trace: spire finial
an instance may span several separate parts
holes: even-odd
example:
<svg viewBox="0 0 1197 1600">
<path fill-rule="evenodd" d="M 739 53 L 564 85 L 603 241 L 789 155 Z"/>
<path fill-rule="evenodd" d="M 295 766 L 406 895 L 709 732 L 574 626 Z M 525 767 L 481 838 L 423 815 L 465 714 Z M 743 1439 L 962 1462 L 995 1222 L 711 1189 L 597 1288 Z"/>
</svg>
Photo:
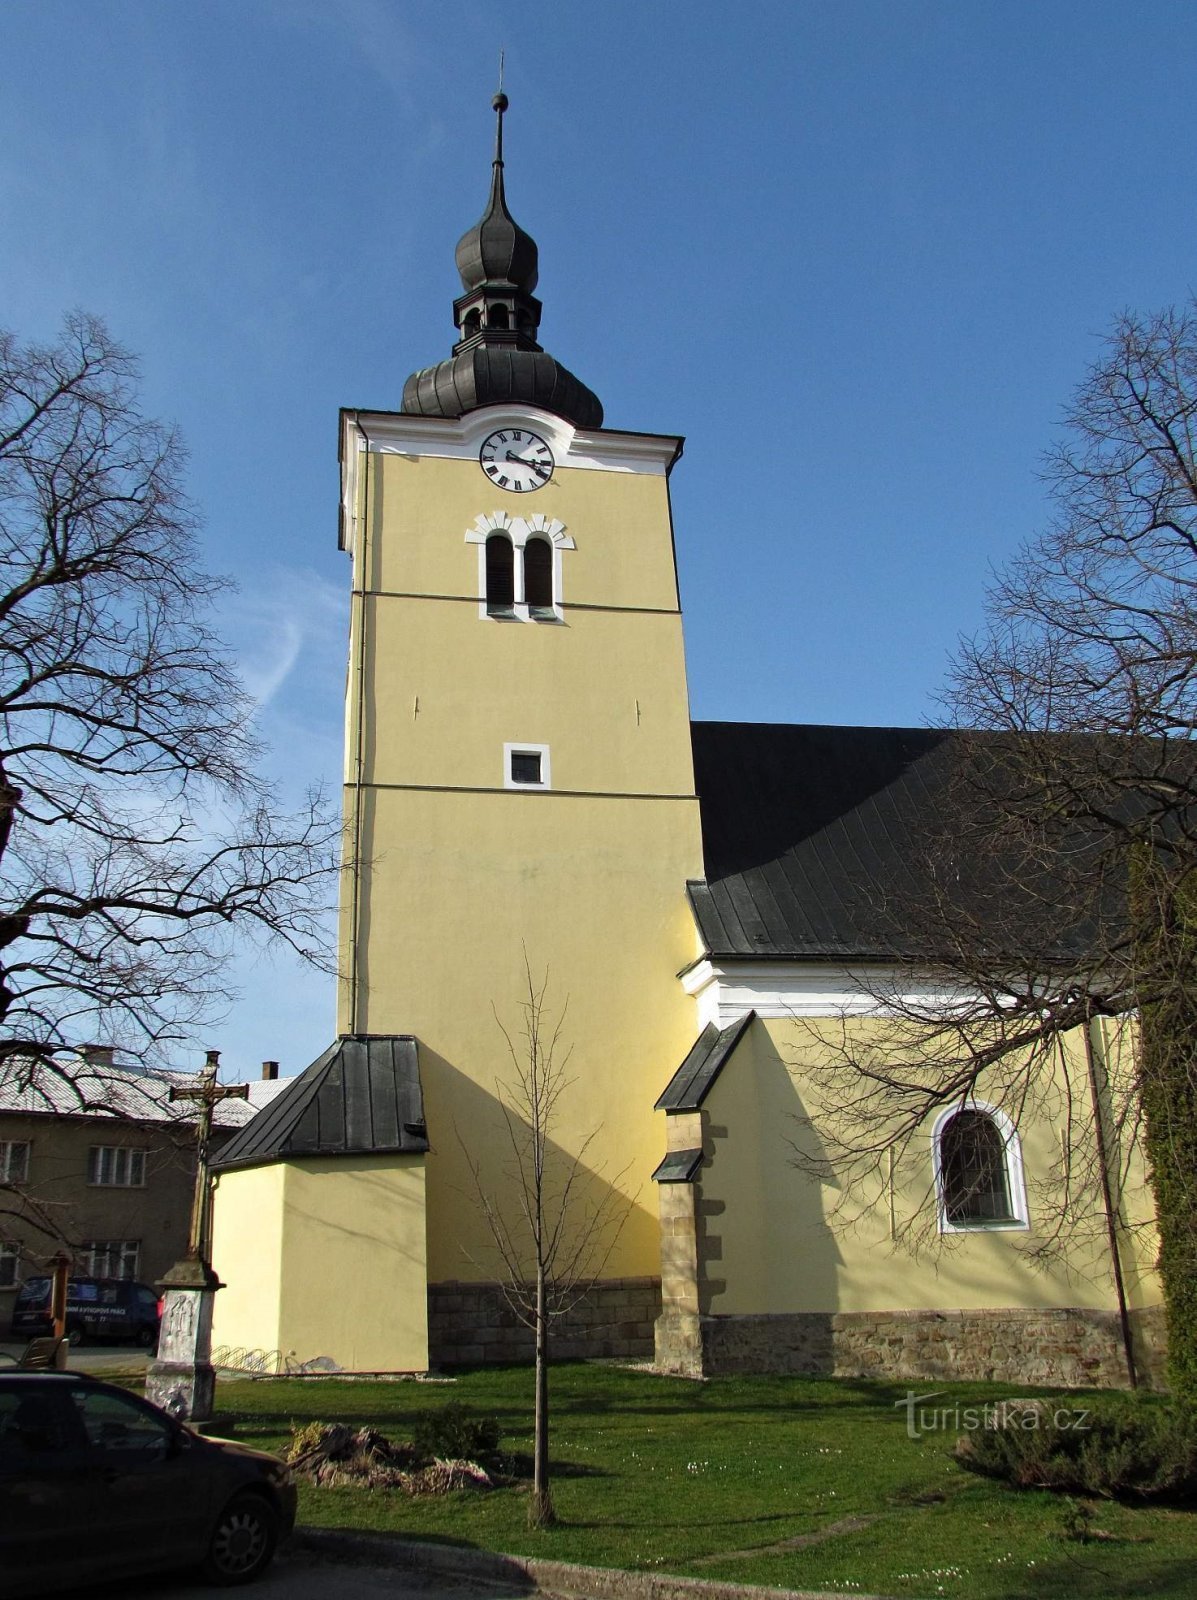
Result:
<svg viewBox="0 0 1197 1600">
<path fill-rule="evenodd" d="M 501 49 L 499 55 L 499 82 L 498 91 L 492 100 L 492 106 L 497 114 L 497 122 L 494 164 L 500 168 L 503 164 L 503 115 L 509 104 L 508 98 L 503 90 L 504 62 L 505 51 Z"/>
</svg>

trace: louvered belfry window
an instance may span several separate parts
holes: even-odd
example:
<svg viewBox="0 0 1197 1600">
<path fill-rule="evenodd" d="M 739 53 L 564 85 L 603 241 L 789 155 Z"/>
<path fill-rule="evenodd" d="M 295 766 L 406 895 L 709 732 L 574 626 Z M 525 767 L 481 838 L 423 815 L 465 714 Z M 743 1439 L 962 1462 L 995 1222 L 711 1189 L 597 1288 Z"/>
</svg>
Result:
<svg viewBox="0 0 1197 1600">
<path fill-rule="evenodd" d="M 514 607 L 514 551 L 510 540 L 505 534 L 492 534 L 487 539 L 485 548 L 486 556 L 486 606 L 488 613 L 510 613 Z"/>
<path fill-rule="evenodd" d="M 527 541 L 524 550 L 525 597 L 531 612 L 551 611 L 553 606 L 552 548 L 545 539 L 533 538 Z"/>
<path fill-rule="evenodd" d="M 944 1212 L 946 1221 L 954 1225 L 1015 1220 L 1010 1197 L 1005 1141 L 993 1118 L 980 1110 L 961 1110 L 947 1123 L 940 1134 L 940 1158 Z"/>
</svg>

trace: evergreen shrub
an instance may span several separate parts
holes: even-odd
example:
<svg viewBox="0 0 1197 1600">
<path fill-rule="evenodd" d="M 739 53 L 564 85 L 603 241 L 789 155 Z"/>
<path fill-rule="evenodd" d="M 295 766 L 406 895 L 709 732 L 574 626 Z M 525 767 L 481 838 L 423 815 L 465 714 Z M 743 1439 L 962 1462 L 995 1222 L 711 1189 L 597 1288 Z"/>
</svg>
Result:
<svg viewBox="0 0 1197 1600">
<path fill-rule="evenodd" d="M 994 1424 L 963 1435 L 956 1445 L 956 1459 L 967 1469 L 1021 1488 L 1039 1488 L 1109 1498 L 1197 1505 L 1197 1409 L 1185 1404 L 1145 1405 L 1129 1401 L 1100 1404 L 1078 1423 L 1082 1410 L 1070 1410 L 1062 1426 L 1051 1402 L 1001 1407 Z"/>
</svg>

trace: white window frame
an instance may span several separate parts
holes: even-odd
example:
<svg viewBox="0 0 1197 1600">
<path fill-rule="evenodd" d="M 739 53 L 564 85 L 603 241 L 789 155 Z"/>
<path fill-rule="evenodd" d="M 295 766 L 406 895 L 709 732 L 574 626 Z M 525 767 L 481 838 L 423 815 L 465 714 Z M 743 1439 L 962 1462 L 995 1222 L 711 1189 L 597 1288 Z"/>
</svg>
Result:
<svg viewBox="0 0 1197 1600">
<path fill-rule="evenodd" d="M 474 527 L 465 532 L 465 543 L 476 545 L 478 565 L 477 588 L 480 618 L 484 620 L 563 623 L 562 583 L 563 575 L 562 552 L 576 549 L 576 543 L 559 520 L 540 513 L 524 517 L 513 517 L 503 510 L 477 516 Z M 514 563 L 514 606 L 510 612 L 488 611 L 486 588 L 486 541 L 494 533 L 506 535 L 512 542 Z M 540 537 L 550 544 L 552 555 L 552 584 L 553 604 L 551 608 L 538 608 L 533 617 L 525 597 L 524 550 L 529 538 Z"/>
<path fill-rule="evenodd" d="M 146 1150 L 140 1147 L 97 1145 L 88 1149 L 87 1185 L 98 1187 L 143 1188 L 145 1183 Z M 138 1171 L 134 1177 L 134 1167 Z"/>
<path fill-rule="evenodd" d="M 0 1140 L 0 1182 L 19 1183 L 28 1181 L 30 1160 L 31 1142 L 26 1140 Z M 19 1167 L 16 1158 L 18 1151 L 21 1155 Z"/>
<path fill-rule="evenodd" d="M 505 789 L 524 792 L 533 792 L 551 789 L 550 747 L 546 744 L 524 741 L 505 743 L 503 749 L 503 780 Z M 516 754 L 535 754 L 540 756 L 541 782 L 533 784 L 515 781 L 512 776 L 512 757 Z"/>
<path fill-rule="evenodd" d="M 137 1281 L 140 1259 L 140 1240 L 85 1240 L 79 1249 L 85 1263 L 85 1276 L 132 1281 Z M 114 1273 L 100 1268 L 109 1266 L 115 1261 L 119 1269 Z"/>
<path fill-rule="evenodd" d="M 0 1240 L 0 1290 L 14 1288 L 19 1284 L 20 1247 L 16 1243 Z"/>
<path fill-rule="evenodd" d="M 1000 1107 L 981 1100 L 971 1099 L 945 1108 L 936 1119 L 931 1132 L 932 1157 L 939 1231 L 943 1234 L 980 1233 L 1010 1231 L 1029 1231 L 1030 1223 L 1020 1137 L 1012 1120 Z M 941 1138 L 949 1122 L 960 1112 L 982 1113 L 991 1119 L 1002 1139 L 1005 1157 L 1007 1186 L 1013 1217 L 1008 1220 L 978 1219 L 957 1223 L 948 1219 L 941 1152 Z"/>
</svg>

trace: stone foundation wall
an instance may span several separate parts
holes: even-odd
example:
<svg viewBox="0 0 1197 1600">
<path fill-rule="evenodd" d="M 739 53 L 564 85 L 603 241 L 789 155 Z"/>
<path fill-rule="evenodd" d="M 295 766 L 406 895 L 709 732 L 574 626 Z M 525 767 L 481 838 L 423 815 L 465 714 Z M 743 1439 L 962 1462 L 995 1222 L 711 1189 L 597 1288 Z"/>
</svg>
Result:
<svg viewBox="0 0 1197 1600">
<path fill-rule="evenodd" d="M 664 1317 L 658 1326 L 657 1363 L 666 1370 L 693 1373 L 696 1341 L 700 1345 L 702 1374 L 779 1373 L 910 1380 L 991 1380 L 1005 1383 L 1087 1387 L 1126 1387 L 1128 1381 L 1118 1314 L 1076 1309 L 1011 1309 L 970 1311 L 914 1311 L 701 1317 L 697 1329 L 673 1327 Z M 1137 1314 L 1136 1357 L 1142 1382 L 1158 1382 L 1162 1368 L 1159 1317 L 1150 1312 Z"/>
<path fill-rule="evenodd" d="M 450 1281 L 428 1286 L 430 1366 L 531 1361 L 534 1355 L 532 1333 L 518 1321 L 498 1285 Z M 556 1359 L 601 1358 L 652 1359 L 654 1348 L 654 1326 L 661 1310 L 660 1282 L 654 1278 L 627 1278 L 604 1281 L 591 1289 L 567 1315 L 553 1324 L 552 1353 Z"/>
</svg>

